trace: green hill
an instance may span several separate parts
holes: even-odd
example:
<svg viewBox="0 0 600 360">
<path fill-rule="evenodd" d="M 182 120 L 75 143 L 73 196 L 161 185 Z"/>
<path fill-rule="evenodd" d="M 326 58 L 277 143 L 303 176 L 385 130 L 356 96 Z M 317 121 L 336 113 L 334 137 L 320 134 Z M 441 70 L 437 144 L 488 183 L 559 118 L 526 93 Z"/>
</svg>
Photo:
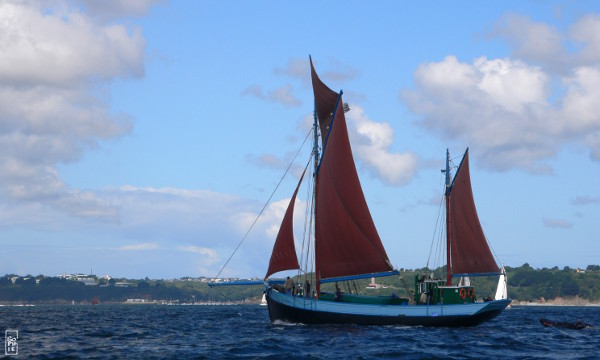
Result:
<svg viewBox="0 0 600 360">
<path fill-rule="evenodd" d="M 109 281 L 93 277 L 88 281 L 96 285 L 87 285 L 80 281 L 54 277 L 6 275 L 0 278 L 0 303 L 82 303 L 90 302 L 95 296 L 102 302 L 124 302 L 128 299 L 142 299 L 146 301 L 161 301 L 189 303 L 196 302 L 259 301 L 264 289 L 263 285 L 217 287 L 209 288 L 205 278 L 184 278 L 176 280 L 124 279 L 113 279 Z M 518 302 L 549 301 L 557 299 L 580 299 L 589 302 L 600 302 L 600 265 L 589 265 L 586 269 L 554 268 L 534 269 L 527 264 L 517 267 L 506 267 L 509 297 Z M 401 297 L 408 297 L 406 289 L 413 290 L 416 276 L 433 272 L 444 279 L 445 268 L 432 269 L 422 269 L 413 270 L 402 269 L 400 273 L 404 282 L 397 276 L 376 279 L 379 289 L 367 289 L 370 279 L 359 280 L 338 285 L 345 292 L 379 295 L 389 295 L 393 293 Z M 495 295 L 498 276 L 470 278 L 479 299 Z M 334 291 L 334 284 L 323 284 L 322 291 Z"/>
</svg>

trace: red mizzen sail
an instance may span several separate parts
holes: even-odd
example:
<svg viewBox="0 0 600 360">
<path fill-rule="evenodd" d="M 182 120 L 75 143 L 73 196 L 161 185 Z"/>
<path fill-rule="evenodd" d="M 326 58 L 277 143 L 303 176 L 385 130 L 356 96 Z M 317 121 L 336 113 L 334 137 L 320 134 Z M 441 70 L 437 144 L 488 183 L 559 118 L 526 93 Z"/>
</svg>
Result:
<svg viewBox="0 0 600 360">
<path fill-rule="evenodd" d="M 470 274 L 499 273 L 499 269 L 491 252 L 479 221 L 474 201 L 470 178 L 468 148 L 455 176 L 453 183 L 449 191 L 449 225 L 448 229 L 451 255 L 451 274 Z"/>
<path fill-rule="evenodd" d="M 305 174 L 303 173 L 288 206 L 280 227 L 273 249 L 265 279 L 271 275 L 279 271 L 299 269 L 300 267 L 298 261 L 294 243 L 293 228 L 293 217 L 295 201 L 299 188 Z"/>
<path fill-rule="evenodd" d="M 326 140 L 320 165 L 316 178 L 315 221 L 315 259 L 318 279 L 391 271 L 392 267 L 374 224 L 361 187 L 351 150 L 341 95 L 334 92 L 321 82 L 315 71 L 311 61 L 312 76 L 316 110 L 322 135 Z M 335 113 L 333 120 L 331 120 L 331 113 Z"/>
</svg>

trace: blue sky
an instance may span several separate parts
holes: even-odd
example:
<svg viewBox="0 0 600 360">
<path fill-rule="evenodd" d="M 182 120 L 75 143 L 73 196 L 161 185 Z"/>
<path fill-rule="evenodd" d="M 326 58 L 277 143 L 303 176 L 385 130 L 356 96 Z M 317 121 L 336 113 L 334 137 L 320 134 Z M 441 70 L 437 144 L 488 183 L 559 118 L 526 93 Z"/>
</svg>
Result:
<svg viewBox="0 0 600 360">
<path fill-rule="evenodd" d="M 347 115 L 353 149 L 365 195 L 389 257 L 397 267 L 420 268 L 426 264 L 440 201 L 445 148 L 457 157 L 470 146 L 473 190 L 483 228 L 500 262 L 510 266 L 579 267 L 600 263 L 596 223 L 600 217 L 600 116 L 596 104 L 600 103 L 600 4 L 591 1 L 419 2 L 306 2 L 104 1 L 6 1 L 0 2 L 0 228 L 1 273 L 52 275 L 88 271 L 120 277 L 214 276 L 242 238 L 300 146 L 310 127 L 313 100 L 309 79 L 309 53 L 323 81 L 335 90 L 344 89 L 344 99 L 352 109 Z M 271 203 L 223 274 L 238 276 L 264 276 L 277 228 L 309 151 L 306 145 Z M 307 198 L 300 192 L 299 208 Z"/>
</svg>

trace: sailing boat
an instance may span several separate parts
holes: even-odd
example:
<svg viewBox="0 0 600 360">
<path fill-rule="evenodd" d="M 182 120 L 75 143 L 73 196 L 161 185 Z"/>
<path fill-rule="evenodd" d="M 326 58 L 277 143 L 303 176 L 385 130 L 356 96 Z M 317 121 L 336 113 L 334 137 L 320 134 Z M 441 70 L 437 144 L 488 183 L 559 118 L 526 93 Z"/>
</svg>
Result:
<svg viewBox="0 0 600 360">
<path fill-rule="evenodd" d="M 260 304 L 262 306 L 266 306 L 267 304 L 266 297 L 265 293 L 263 293 L 262 298 Z"/>
<path fill-rule="evenodd" d="M 311 74 L 314 96 L 314 145 L 312 154 L 314 161 L 312 213 L 314 217 L 314 292 L 307 291 L 301 295 L 268 282 L 270 276 L 280 271 L 300 269 L 294 244 L 293 221 L 294 204 L 304 173 L 291 198 L 274 245 L 265 279 L 266 295 L 270 319 L 309 324 L 333 323 L 422 325 L 427 326 L 473 326 L 498 316 L 511 301 L 506 299 L 483 302 L 476 301 L 474 289 L 470 284 L 453 284 L 451 279 L 482 275 L 498 275 L 500 271 L 491 253 L 477 216 L 471 189 L 467 149 L 455 175 L 451 182 L 448 150 L 446 156 L 446 173 L 447 279 L 435 279 L 431 276 L 423 276 L 417 279 L 413 294 L 407 299 L 390 296 L 371 296 L 340 293 L 337 283 L 351 280 L 384 276 L 399 275 L 390 262 L 373 221 L 362 190 L 352 155 L 344 112 L 347 108 L 342 101 L 342 92 L 334 92 L 321 81 L 310 58 Z M 336 293 L 321 292 L 322 284 L 336 282 Z"/>
<path fill-rule="evenodd" d="M 507 299 L 508 298 L 507 289 L 507 279 L 506 272 L 504 266 L 502 266 L 501 273 L 499 277 L 497 288 L 495 296 L 495 300 Z"/>
</svg>

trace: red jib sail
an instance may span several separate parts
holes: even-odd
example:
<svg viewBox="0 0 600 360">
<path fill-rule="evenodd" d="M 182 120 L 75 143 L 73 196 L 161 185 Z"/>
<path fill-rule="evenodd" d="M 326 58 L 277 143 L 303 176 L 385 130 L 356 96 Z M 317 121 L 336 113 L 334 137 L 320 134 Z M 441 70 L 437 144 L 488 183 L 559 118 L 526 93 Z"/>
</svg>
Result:
<svg viewBox="0 0 600 360">
<path fill-rule="evenodd" d="M 351 150 L 341 95 L 334 92 L 321 82 L 315 71 L 311 60 L 311 68 L 316 110 L 321 129 L 322 137 L 327 138 L 316 180 L 315 221 L 315 257 L 317 277 L 321 279 L 389 271 L 393 270 L 374 224 L 360 184 Z M 332 121 L 331 114 L 335 114 Z"/>
<path fill-rule="evenodd" d="M 449 236 L 451 256 L 451 274 L 470 274 L 499 273 L 499 269 L 491 252 L 479 221 L 474 201 L 470 179 L 468 149 L 467 150 L 455 177 L 449 193 L 449 230 Z"/>
<path fill-rule="evenodd" d="M 300 185 L 302 182 L 306 168 L 301 177 L 289 204 L 283 219 L 274 245 L 265 279 L 271 275 L 279 271 L 299 269 L 300 267 L 298 263 L 294 242 L 293 229 L 293 217 L 295 201 Z"/>
</svg>

